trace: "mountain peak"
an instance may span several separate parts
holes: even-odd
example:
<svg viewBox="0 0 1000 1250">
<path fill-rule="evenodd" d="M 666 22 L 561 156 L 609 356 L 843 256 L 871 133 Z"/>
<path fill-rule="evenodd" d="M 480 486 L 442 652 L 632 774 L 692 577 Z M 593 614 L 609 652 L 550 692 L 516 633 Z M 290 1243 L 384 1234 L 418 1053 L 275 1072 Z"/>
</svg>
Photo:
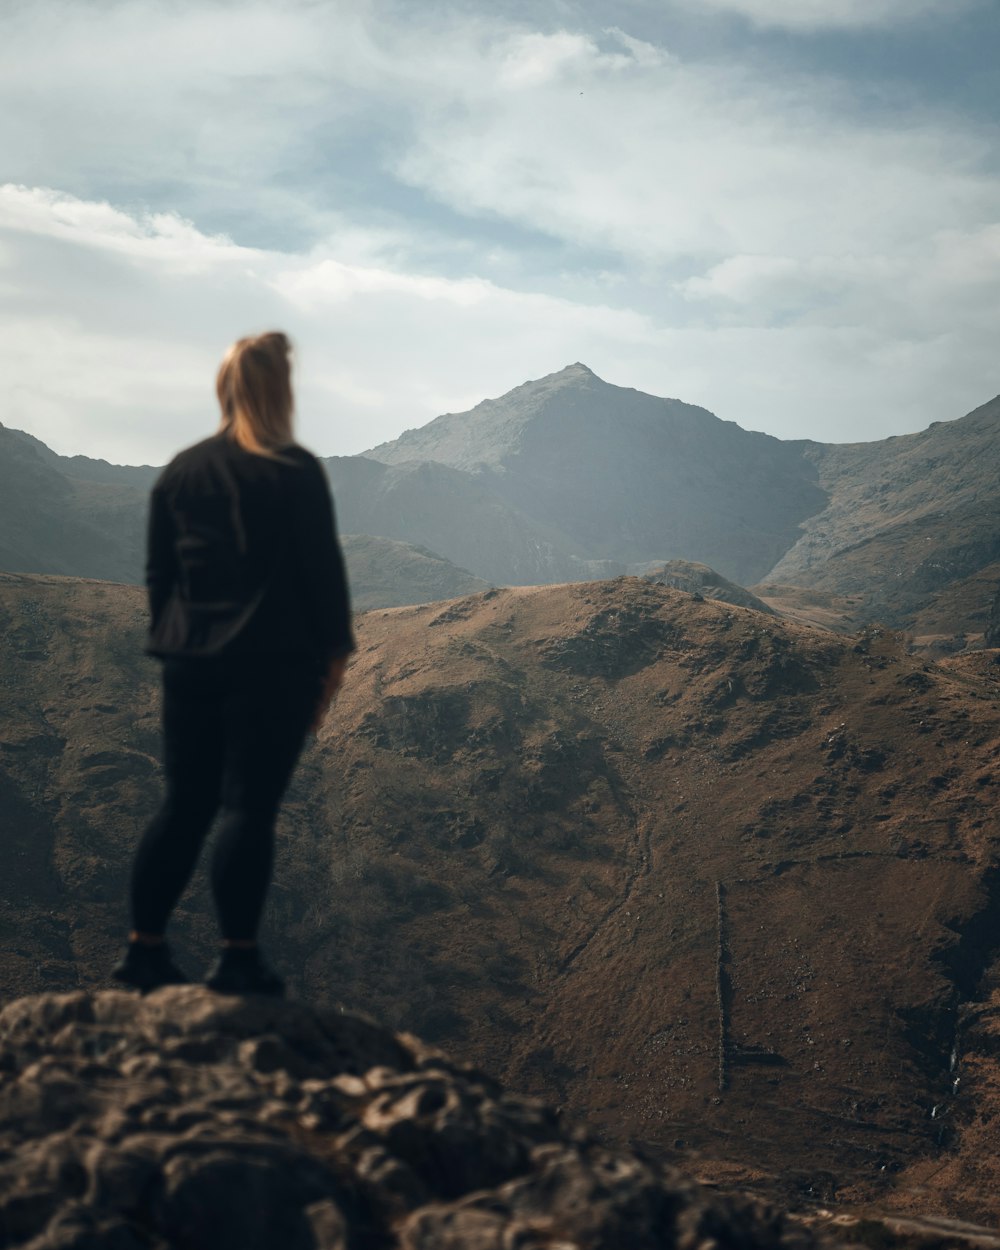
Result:
<svg viewBox="0 0 1000 1250">
<path fill-rule="evenodd" d="M 576 437 L 587 427 L 600 441 L 606 438 L 608 429 L 621 418 L 630 419 L 641 409 L 645 417 L 650 411 L 681 410 L 694 414 L 702 410 L 606 382 L 582 361 L 576 361 L 552 373 L 523 382 L 498 397 L 484 399 L 466 412 L 444 414 L 419 429 L 405 431 L 399 438 L 370 449 L 365 456 L 389 464 L 428 460 L 471 471 L 496 470 L 504 473 L 507 460 L 522 453 L 526 440 L 548 439 L 558 444 L 565 435 L 567 422 Z"/>
<path fill-rule="evenodd" d="M 576 361 L 552 373 L 526 381 L 497 397 L 484 399 L 466 412 L 443 414 L 423 427 L 405 431 L 399 438 L 370 449 L 364 456 L 389 464 L 415 460 L 433 460 L 466 470 L 490 464 L 498 466 L 518 439 L 519 433 L 542 411 L 552 405 L 576 404 L 584 394 L 606 388 L 609 392 L 621 389 L 603 381 L 584 362 Z"/>
<path fill-rule="evenodd" d="M 540 378 L 527 381 L 493 402 L 501 402 L 509 396 L 524 391 L 566 382 L 593 380 L 599 382 L 603 381 L 598 375 L 583 362 L 577 361 L 553 373 Z"/>
</svg>

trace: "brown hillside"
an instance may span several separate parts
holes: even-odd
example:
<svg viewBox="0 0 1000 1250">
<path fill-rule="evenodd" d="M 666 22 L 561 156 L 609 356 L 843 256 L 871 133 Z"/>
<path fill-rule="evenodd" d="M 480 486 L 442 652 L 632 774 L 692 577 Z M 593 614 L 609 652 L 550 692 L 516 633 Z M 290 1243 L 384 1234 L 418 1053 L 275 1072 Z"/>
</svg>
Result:
<svg viewBox="0 0 1000 1250">
<path fill-rule="evenodd" d="M 364 1006 L 584 1115 L 612 1139 L 639 1141 L 712 1177 L 812 1199 L 857 1201 L 990 1221 L 1000 1215 L 994 1171 L 1000 1098 L 994 1021 L 1000 1018 L 995 805 L 998 671 L 989 652 L 931 664 L 908 657 L 900 640 L 877 629 L 845 639 L 631 578 L 607 583 L 489 592 L 449 603 L 370 613 L 359 621 L 359 652 L 336 716 L 299 771 L 284 821 L 268 939 L 299 995 Z M 54 578 L 0 578 L 0 679 L 5 693 L 0 755 L 2 985 L 7 993 L 99 983 L 121 935 L 124 875 L 135 832 L 156 801 L 154 667 L 139 658 L 142 602 L 134 589 Z M 194 969 L 207 955 L 212 933 L 201 885 L 178 915 L 178 951 Z"/>
</svg>

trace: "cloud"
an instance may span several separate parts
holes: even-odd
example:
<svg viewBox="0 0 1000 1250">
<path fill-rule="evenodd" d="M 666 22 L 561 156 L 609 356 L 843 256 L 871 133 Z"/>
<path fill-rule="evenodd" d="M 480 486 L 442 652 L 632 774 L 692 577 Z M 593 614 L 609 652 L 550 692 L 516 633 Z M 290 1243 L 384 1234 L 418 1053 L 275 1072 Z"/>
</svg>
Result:
<svg viewBox="0 0 1000 1250">
<path fill-rule="evenodd" d="M 605 251 L 620 265 L 645 267 L 699 254 L 709 263 L 737 254 L 873 251 L 995 211 L 996 180 L 980 174 L 993 138 L 920 113 L 879 120 L 860 112 L 852 91 L 815 75 L 766 77 L 735 60 L 687 61 L 617 28 L 540 31 L 500 17 L 429 15 L 371 4 L 269 6 L 257 0 L 223 4 L 143 0 L 101 7 L 98 24 L 91 4 L 55 7 L 41 0 L 9 23 L 0 57 L 0 134 L 10 179 L 140 208 L 169 208 L 209 233 L 222 229 L 242 240 L 282 246 L 316 243 L 346 215 L 418 217 L 443 249 L 456 250 L 464 233 L 510 226 L 582 252 Z M 783 10 L 814 16 L 899 9 L 902 0 L 787 0 Z M 731 0 L 767 12 L 781 10 L 781 0 Z M 932 0 L 904 0 L 910 10 Z"/>
<path fill-rule="evenodd" d="M 376 234 L 362 244 L 355 229 L 304 255 L 239 247 L 224 237 L 200 235 L 193 225 L 165 214 L 137 218 L 105 204 L 86 202 L 50 190 L 0 187 L 0 370 L 8 384 L 3 423 L 32 431 L 59 449 L 128 461 L 162 462 L 177 446 L 206 434 L 216 422 L 212 383 L 218 359 L 232 337 L 275 326 L 288 329 L 300 350 L 299 407 L 303 438 L 325 455 L 359 452 L 447 409 L 459 410 L 521 382 L 528 373 L 545 374 L 583 354 L 614 353 L 617 344 L 636 345 L 653 332 L 638 313 L 506 289 L 484 279 L 457 279 L 405 271 L 377 259 L 382 238 Z M 177 239 L 182 239 L 190 263 L 177 265 Z"/>
<path fill-rule="evenodd" d="M 927 273 L 897 291 L 899 303 L 927 309 L 927 323 L 896 332 L 893 310 L 866 323 L 772 325 L 774 308 L 816 288 L 818 260 L 803 276 L 796 261 L 753 263 L 753 258 L 725 263 L 685 290 L 691 303 L 737 305 L 740 315 L 691 322 L 505 288 L 484 279 L 448 279 L 379 262 L 379 236 L 360 244 L 357 229 L 306 254 L 241 248 L 215 235 L 192 240 L 198 263 L 177 268 L 173 240 L 198 232 L 185 222 L 142 218 L 40 189 L 4 188 L 0 193 L 0 371 L 8 382 L 4 424 L 28 429 L 60 449 L 129 462 L 163 462 L 177 447 L 205 435 L 214 425 L 213 373 L 229 339 L 274 325 L 289 330 L 298 345 L 300 431 L 305 442 L 324 454 L 355 453 L 446 411 L 456 411 L 580 358 L 610 381 L 703 404 L 729 419 L 785 437 L 813 436 L 835 442 L 870 437 L 875 418 L 885 433 L 905 431 L 934 418 L 956 416 L 986 398 L 981 379 L 995 375 L 992 318 L 1000 260 L 1000 231 L 944 235 Z M 981 296 L 976 308 L 943 332 L 933 301 L 949 290 L 964 295 L 973 276 Z M 767 303 L 766 316 L 747 317 L 746 308 Z M 842 298 L 851 282 L 840 272 Z"/>
<path fill-rule="evenodd" d="M 0 48 L 0 139 L 11 184 L 0 196 L 0 364 L 11 381 L 0 420 L 28 426 L 60 447 L 127 459 L 160 459 L 213 424 L 211 381 L 218 355 L 239 332 L 285 326 L 300 344 L 303 436 L 323 453 L 360 450 L 412 426 L 580 358 L 609 380 L 701 403 L 728 418 L 789 437 L 854 438 L 906 430 L 975 405 L 997 389 L 993 342 L 999 192 L 993 133 L 974 121 L 860 95 L 828 74 L 767 70 L 743 57 L 739 40 L 698 58 L 628 29 L 602 28 L 589 5 L 561 5 L 562 28 L 477 6 L 246 0 L 41 0 L 15 8 Z M 727 12 L 811 30 L 942 14 L 933 0 L 841 0 L 726 0 Z"/>
<path fill-rule="evenodd" d="M 280 7 L 258 0 L 39 0 L 5 15 L 0 55 L 0 137 L 6 178 L 28 185 L 60 186 L 88 199 L 110 194 L 115 201 L 140 208 L 165 207 L 201 220 L 231 216 L 258 230 L 262 221 L 287 230 L 311 231 L 324 218 L 323 189 L 337 182 L 337 156 L 368 128 L 367 107 L 384 102 L 393 64 L 368 37 L 364 3 L 313 4 L 295 0 Z"/>
<path fill-rule="evenodd" d="M 89 202 L 50 188 L 32 188 L 5 183 L 0 188 L 0 228 L 44 237 L 117 254 L 139 262 L 180 267 L 184 272 L 196 272 L 218 267 L 221 263 L 250 264 L 256 254 L 254 249 L 239 247 L 223 235 L 207 236 L 192 223 L 168 212 L 144 212 L 135 217 L 104 202 Z"/>
<path fill-rule="evenodd" d="M 953 21 L 960 11 L 973 7 L 980 0 L 687 0 L 691 4 L 746 18 L 756 26 L 768 28 L 782 28 L 798 32 L 858 29 L 917 21 L 931 17 Z"/>
<path fill-rule="evenodd" d="M 584 247 L 607 249 L 637 264 L 661 263 L 692 254 L 840 251 L 891 247 L 959 218 L 979 217 L 995 210 L 997 184 L 979 171 L 990 145 L 989 136 L 956 132 L 950 120 L 916 116 L 884 121 L 859 116 L 847 93 L 828 82 L 790 78 L 769 84 L 732 65 L 689 65 L 611 30 L 606 47 L 595 40 L 510 36 L 484 47 L 471 46 L 427 80 L 413 140 L 398 162 L 397 173 L 426 194 L 470 214 L 515 221 Z M 559 72 L 537 77 L 546 41 L 556 44 L 550 61 Z M 516 73 L 526 65 L 530 87 Z"/>
<path fill-rule="evenodd" d="M 934 335 L 943 325 L 972 335 L 987 331 L 986 312 L 1000 301 L 1000 223 L 964 230 L 945 229 L 920 241 L 919 247 L 904 248 L 891 255 L 815 255 L 804 259 L 775 255 L 739 255 L 730 257 L 701 274 L 676 284 L 685 297 L 710 309 L 722 324 L 788 325 L 790 318 L 805 325 L 839 327 L 865 326 L 868 330 L 905 336 L 917 341 Z"/>
</svg>

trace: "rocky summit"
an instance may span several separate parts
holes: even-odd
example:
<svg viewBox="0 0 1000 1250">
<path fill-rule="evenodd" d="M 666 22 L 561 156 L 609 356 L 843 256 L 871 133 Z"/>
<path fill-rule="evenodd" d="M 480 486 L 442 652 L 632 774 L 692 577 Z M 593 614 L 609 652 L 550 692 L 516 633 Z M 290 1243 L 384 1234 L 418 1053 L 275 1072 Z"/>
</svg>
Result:
<svg viewBox="0 0 1000 1250">
<path fill-rule="evenodd" d="M 828 1236 L 755 1201 L 722 1197 L 637 1154 L 609 1150 L 585 1136 L 561 1128 L 556 1115 L 539 1102 L 512 1095 L 488 1077 L 405 1035 L 385 1031 L 363 1016 L 258 998 L 226 998 L 192 986 L 167 988 L 142 999 L 119 991 L 34 996 L 9 1003 L 0 1014 L 0 1245 L 35 1250 L 376 1250 L 540 1250 L 744 1247 L 808 1247 L 834 1244 Z"/>
</svg>

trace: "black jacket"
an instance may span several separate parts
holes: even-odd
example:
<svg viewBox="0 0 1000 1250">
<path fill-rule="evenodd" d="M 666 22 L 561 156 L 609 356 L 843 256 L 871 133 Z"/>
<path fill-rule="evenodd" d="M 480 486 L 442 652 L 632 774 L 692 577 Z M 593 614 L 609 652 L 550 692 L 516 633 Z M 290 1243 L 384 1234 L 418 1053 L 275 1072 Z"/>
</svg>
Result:
<svg viewBox="0 0 1000 1250">
<path fill-rule="evenodd" d="M 319 460 L 299 446 L 288 447 L 273 458 L 244 451 L 226 434 L 219 434 L 181 452 L 164 470 L 153 489 L 150 508 L 146 572 L 151 618 L 148 653 L 162 657 L 201 657 L 237 654 L 294 655 L 321 667 L 354 649 L 348 593 L 328 482 Z"/>
</svg>

